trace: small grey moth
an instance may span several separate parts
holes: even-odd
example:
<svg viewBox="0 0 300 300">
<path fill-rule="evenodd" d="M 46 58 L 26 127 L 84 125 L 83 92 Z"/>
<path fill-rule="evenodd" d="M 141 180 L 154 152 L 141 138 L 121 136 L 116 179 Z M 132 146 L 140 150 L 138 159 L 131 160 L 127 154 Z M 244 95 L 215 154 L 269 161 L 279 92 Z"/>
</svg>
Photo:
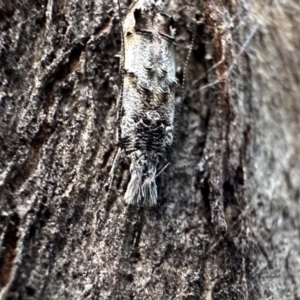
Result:
<svg viewBox="0 0 300 300">
<path fill-rule="evenodd" d="M 119 149 L 115 161 L 123 154 L 131 161 L 130 168 L 131 177 L 124 197 L 126 202 L 130 204 L 136 203 L 148 206 L 157 205 L 157 188 L 155 180 L 159 161 L 163 158 L 173 142 L 173 128 L 175 105 L 175 99 L 176 71 L 174 47 L 175 43 L 175 31 L 171 26 L 172 18 L 166 13 L 162 0 L 138 0 L 133 4 L 124 20 L 122 28 L 123 44 L 123 53 L 121 61 L 122 85 L 118 101 L 118 118 L 119 122 L 118 137 Z"/>
</svg>

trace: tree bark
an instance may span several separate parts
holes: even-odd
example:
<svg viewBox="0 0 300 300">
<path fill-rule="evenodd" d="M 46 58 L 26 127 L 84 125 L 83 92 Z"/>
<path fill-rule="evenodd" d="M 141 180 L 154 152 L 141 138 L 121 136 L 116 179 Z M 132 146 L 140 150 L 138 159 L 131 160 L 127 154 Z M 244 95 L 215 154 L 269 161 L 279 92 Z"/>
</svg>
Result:
<svg viewBox="0 0 300 300">
<path fill-rule="evenodd" d="M 115 85 L 121 86 L 118 55 L 121 50 L 121 28 L 117 4 L 110 1 L 18 1 L 0 2 L 0 189 L 1 201 L 0 228 L 0 299 L 300 299 L 300 222 L 299 155 L 300 151 L 299 50 L 300 6 L 296 0 L 269 1 L 173 0 L 166 3 L 169 13 L 174 16 L 177 35 L 176 61 L 178 81 L 185 85 L 182 102 L 180 98 L 182 85 L 178 85 L 176 102 L 177 112 L 175 141 L 167 159 L 170 164 L 158 177 L 158 206 L 149 209 L 134 205 L 125 205 L 123 198 L 129 179 L 129 162 L 124 158 L 117 167 L 111 187 L 109 175 L 117 148 L 115 137 L 117 127 Z M 192 52 L 186 70 L 184 64 L 193 38 Z M 130 1 L 121 3 L 121 15 L 125 15 Z"/>
</svg>

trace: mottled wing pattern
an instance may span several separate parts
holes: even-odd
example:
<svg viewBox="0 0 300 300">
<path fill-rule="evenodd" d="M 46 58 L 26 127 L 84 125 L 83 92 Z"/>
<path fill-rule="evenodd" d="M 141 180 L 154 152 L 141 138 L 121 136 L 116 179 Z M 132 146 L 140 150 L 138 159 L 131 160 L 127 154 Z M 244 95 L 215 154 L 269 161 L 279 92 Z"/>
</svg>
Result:
<svg viewBox="0 0 300 300">
<path fill-rule="evenodd" d="M 125 196 L 126 203 L 141 203 L 147 206 L 155 205 L 157 201 L 157 190 L 155 179 L 159 159 L 163 157 L 173 141 L 174 104 L 176 79 L 175 75 L 174 32 L 171 26 L 171 19 L 166 13 L 161 1 L 137 1 L 130 10 L 123 23 L 124 51 L 123 89 L 122 93 L 120 142 L 126 155 L 131 159 L 130 171 L 131 177 Z"/>
</svg>

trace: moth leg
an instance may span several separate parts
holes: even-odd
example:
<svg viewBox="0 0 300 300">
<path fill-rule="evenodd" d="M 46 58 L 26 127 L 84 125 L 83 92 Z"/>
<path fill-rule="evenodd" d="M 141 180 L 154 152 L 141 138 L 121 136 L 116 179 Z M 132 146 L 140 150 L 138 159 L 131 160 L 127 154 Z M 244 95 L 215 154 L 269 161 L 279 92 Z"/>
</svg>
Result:
<svg viewBox="0 0 300 300">
<path fill-rule="evenodd" d="M 110 194 L 111 190 L 114 179 L 115 173 L 120 161 L 121 156 L 122 152 L 122 149 L 119 147 L 115 155 L 111 169 L 109 173 L 108 181 L 107 182 L 106 186 L 108 187 L 107 191 L 108 197 Z"/>
<path fill-rule="evenodd" d="M 116 105 L 117 113 L 117 127 L 116 142 L 118 143 L 120 142 L 121 132 L 121 127 L 122 109 L 122 95 L 118 86 L 114 85 L 113 87 L 114 93 L 117 99 Z"/>
<path fill-rule="evenodd" d="M 181 92 L 180 99 L 181 97 L 181 105 L 182 107 L 184 93 L 185 89 L 186 81 L 186 75 L 188 64 L 190 60 L 190 59 L 193 49 L 195 41 L 195 34 L 193 31 L 191 43 L 189 48 L 185 62 L 183 69 L 182 87 Z M 180 110 L 181 112 L 181 108 L 180 106 Z"/>
<path fill-rule="evenodd" d="M 115 171 L 118 165 L 119 161 L 121 157 L 122 151 L 123 150 L 119 147 L 115 156 L 112 167 L 109 174 L 110 176 L 114 176 Z"/>
</svg>

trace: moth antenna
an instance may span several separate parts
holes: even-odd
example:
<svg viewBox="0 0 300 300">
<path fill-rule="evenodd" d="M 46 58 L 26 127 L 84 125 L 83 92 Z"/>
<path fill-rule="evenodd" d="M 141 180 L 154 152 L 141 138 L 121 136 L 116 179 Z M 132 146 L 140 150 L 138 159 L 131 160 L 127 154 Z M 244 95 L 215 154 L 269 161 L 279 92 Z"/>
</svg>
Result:
<svg viewBox="0 0 300 300">
<path fill-rule="evenodd" d="M 183 71 L 182 90 L 181 88 L 181 103 L 183 100 L 183 96 L 185 88 L 186 78 L 186 72 L 190 57 L 193 49 L 195 38 L 195 34 L 193 31 L 192 38 L 192 39 L 190 47 L 188 52 L 187 59 L 186 59 Z"/>
<path fill-rule="evenodd" d="M 121 54 L 119 70 L 121 82 L 120 84 L 119 95 L 117 101 L 117 127 L 118 125 L 117 132 L 118 142 L 120 141 L 121 133 L 121 124 L 122 112 L 123 92 L 124 72 L 125 52 L 124 43 L 123 24 L 121 17 L 121 11 L 120 0 L 117 1 L 118 7 L 119 17 L 121 28 Z"/>
<path fill-rule="evenodd" d="M 120 71 L 122 74 L 123 75 L 123 71 L 125 58 L 125 55 L 124 40 L 123 27 L 123 23 L 121 17 L 121 11 L 120 0 L 118 0 L 118 7 L 119 17 L 121 28 L 121 51 L 122 53 L 120 61 Z M 121 77 L 122 81 L 123 83 L 123 76 Z"/>
<path fill-rule="evenodd" d="M 168 163 L 161 169 L 163 170 L 160 170 L 158 174 L 156 174 L 155 178 L 156 178 L 168 167 L 170 163 Z"/>
<path fill-rule="evenodd" d="M 109 173 L 108 184 L 108 195 L 109 195 L 111 190 L 114 178 L 115 171 L 119 163 L 120 158 L 122 153 L 122 149 L 120 148 L 119 147 L 115 155 L 111 169 Z"/>
<path fill-rule="evenodd" d="M 178 126 L 180 120 L 183 102 L 183 98 L 185 89 L 186 79 L 186 72 L 187 68 L 190 58 L 193 48 L 195 40 L 196 32 L 196 31 L 192 29 L 192 38 L 191 42 L 187 56 L 187 58 L 184 65 L 183 72 L 182 86 L 181 89 L 180 98 L 177 110 L 176 109 L 176 114 L 175 118 L 177 119 L 177 122 L 175 122 L 175 126 Z M 177 140 L 176 132 L 175 130 L 175 135 L 174 139 Z"/>
</svg>

